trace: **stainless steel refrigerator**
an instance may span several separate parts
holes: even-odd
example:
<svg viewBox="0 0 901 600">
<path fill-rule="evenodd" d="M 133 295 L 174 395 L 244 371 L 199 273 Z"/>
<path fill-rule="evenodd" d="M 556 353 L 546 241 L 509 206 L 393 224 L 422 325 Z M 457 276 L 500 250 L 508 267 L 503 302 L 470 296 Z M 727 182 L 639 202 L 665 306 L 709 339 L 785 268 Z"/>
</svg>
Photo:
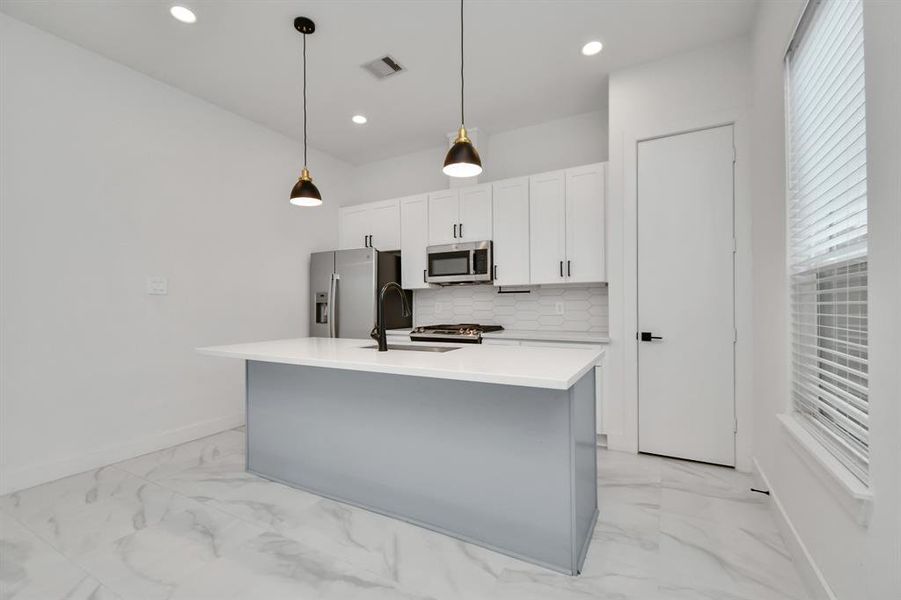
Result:
<svg viewBox="0 0 901 600">
<path fill-rule="evenodd" d="M 376 322 L 376 305 L 378 292 L 386 282 L 401 282 L 400 256 L 393 254 L 381 252 L 371 248 L 363 248 L 313 253 L 310 259 L 310 284 L 311 302 L 309 335 L 313 337 L 335 337 L 369 339 L 370 333 Z M 395 293 L 389 293 L 386 297 L 385 308 L 386 328 L 411 327 L 412 317 L 402 317 L 401 298 Z M 412 305 L 411 292 L 407 291 L 408 299 Z"/>
</svg>

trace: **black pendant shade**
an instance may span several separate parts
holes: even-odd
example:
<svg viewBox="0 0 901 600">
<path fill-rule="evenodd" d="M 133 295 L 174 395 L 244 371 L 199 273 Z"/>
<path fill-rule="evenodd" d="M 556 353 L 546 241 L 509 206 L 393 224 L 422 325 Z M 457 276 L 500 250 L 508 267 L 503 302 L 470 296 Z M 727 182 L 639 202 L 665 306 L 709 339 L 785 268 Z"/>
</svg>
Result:
<svg viewBox="0 0 901 600">
<path fill-rule="evenodd" d="M 301 176 L 293 187 L 290 198 L 290 204 L 297 206 L 318 206 L 322 204 L 320 192 L 311 179 L 308 172 L 305 168 Z"/>
<path fill-rule="evenodd" d="M 290 202 L 294 206 L 309 207 L 318 206 L 322 204 L 321 194 L 313 181 L 307 166 L 307 137 L 306 91 L 306 36 L 315 32 L 315 23 L 307 17 L 297 17 L 294 21 L 294 28 L 303 35 L 303 130 L 304 164 L 301 175 L 291 191 Z"/>
<path fill-rule="evenodd" d="M 472 177 L 478 175 L 482 172 L 482 167 L 480 157 L 478 152 L 466 134 L 464 129 L 461 128 L 461 132 L 448 152 L 444 162 L 443 172 L 447 175 L 453 177 Z"/>
<path fill-rule="evenodd" d="M 456 139 L 446 155 L 442 172 L 451 177 L 473 177 L 479 175 L 482 171 L 481 161 L 478 152 L 467 135 L 465 127 L 464 94 L 465 85 L 464 74 L 464 59 L 463 48 L 464 40 L 463 17 L 463 0 L 460 0 L 460 70 L 461 88 L 460 92 L 461 114 L 461 125 Z"/>
</svg>

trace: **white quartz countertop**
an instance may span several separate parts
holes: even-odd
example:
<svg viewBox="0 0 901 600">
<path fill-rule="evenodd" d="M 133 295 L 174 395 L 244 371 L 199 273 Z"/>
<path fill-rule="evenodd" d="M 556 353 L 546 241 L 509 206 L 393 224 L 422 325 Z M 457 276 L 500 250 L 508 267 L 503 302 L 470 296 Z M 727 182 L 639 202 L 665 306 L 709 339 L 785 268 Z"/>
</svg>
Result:
<svg viewBox="0 0 901 600">
<path fill-rule="evenodd" d="M 524 341 L 568 342 L 575 343 L 607 344 L 610 340 L 606 334 L 590 332 L 549 330 L 528 330 L 504 329 L 504 330 L 481 334 L 486 339 L 502 339 Z M 388 329 L 388 335 L 399 335 L 410 336 L 411 328 Z"/>
<path fill-rule="evenodd" d="M 268 362 L 392 374 L 553 389 L 568 389 L 596 364 L 602 353 L 601 349 L 575 348 L 554 348 L 446 343 L 442 344 L 416 344 L 450 346 L 458 349 L 443 353 L 395 350 L 381 353 L 376 350 L 363 347 L 376 345 L 373 340 L 333 338 L 297 338 L 199 348 L 198 352 L 205 355 Z"/>
</svg>

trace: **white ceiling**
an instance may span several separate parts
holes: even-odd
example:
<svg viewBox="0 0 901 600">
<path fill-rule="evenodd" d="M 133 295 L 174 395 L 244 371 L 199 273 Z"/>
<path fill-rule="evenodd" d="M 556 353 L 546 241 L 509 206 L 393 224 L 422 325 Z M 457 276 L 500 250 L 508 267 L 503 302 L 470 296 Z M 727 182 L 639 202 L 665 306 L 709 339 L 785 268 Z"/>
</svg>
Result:
<svg viewBox="0 0 901 600">
<path fill-rule="evenodd" d="M 459 126 L 459 6 L 456 0 L 184 0 L 177 2 L 195 10 L 199 21 L 190 26 L 171 19 L 164 0 L 0 0 L 2 11 L 291 137 L 301 138 L 301 36 L 293 28 L 293 18 L 302 14 L 315 20 L 318 29 L 308 40 L 309 145 L 356 164 L 444 144 L 444 136 Z M 466 0 L 466 74 L 467 124 L 491 133 L 605 108 L 607 74 L 614 70 L 747 33 L 753 20 L 757 0 Z M 388 52 L 409 71 L 379 82 L 359 66 Z M 594 58 L 581 56 L 580 47 L 593 38 L 604 42 L 604 50 Z M 360 127 L 349 120 L 354 113 L 366 114 L 370 123 Z"/>
</svg>

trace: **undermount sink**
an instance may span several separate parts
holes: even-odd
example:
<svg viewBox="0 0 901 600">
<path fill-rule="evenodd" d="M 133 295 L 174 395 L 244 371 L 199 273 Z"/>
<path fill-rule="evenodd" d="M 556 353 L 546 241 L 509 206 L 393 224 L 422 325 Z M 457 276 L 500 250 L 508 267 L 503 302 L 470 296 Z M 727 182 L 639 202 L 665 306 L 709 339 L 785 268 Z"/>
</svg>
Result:
<svg viewBox="0 0 901 600">
<path fill-rule="evenodd" d="M 416 351 L 423 352 L 443 353 L 458 349 L 460 347 L 446 346 L 411 345 L 388 344 L 388 350 Z M 364 349 L 377 349 L 379 345 L 371 345 L 362 347 Z"/>
</svg>

